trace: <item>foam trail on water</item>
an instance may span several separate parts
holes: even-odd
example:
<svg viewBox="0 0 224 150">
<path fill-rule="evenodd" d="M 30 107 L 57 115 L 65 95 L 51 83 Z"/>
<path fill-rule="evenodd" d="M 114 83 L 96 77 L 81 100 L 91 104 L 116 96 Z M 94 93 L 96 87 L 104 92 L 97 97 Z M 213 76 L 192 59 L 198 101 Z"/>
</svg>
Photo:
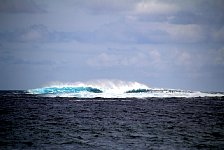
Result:
<svg viewBox="0 0 224 150">
<path fill-rule="evenodd" d="M 85 82 L 67 83 L 62 83 L 58 82 L 42 88 L 32 89 L 28 90 L 29 95 L 30 94 L 35 94 L 48 97 L 68 97 L 91 98 L 97 97 L 108 98 L 128 98 L 133 97 L 137 98 L 156 97 L 207 97 L 224 96 L 224 94 L 222 93 L 208 93 L 197 91 L 188 91 L 173 89 L 151 88 L 150 88 L 146 85 L 136 82 L 130 82 L 118 80 L 96 80 L 94 81 Z"/>
</svg>

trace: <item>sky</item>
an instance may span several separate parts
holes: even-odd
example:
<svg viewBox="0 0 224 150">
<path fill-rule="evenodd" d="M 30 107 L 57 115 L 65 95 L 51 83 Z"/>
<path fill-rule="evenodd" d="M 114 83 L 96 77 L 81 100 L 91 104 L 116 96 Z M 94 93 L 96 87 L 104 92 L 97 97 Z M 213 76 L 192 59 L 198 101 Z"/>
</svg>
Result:
<svg viewBox="0 0 224 150">
<path fill-rule="evenodd" d="M 208 91 L 224 91 L 224 0 L 103 0 L 0 0 L 0 89 L 5 90 L 38 88 L 53 82 L 73 83 L 73 82 L 103 79 L 115 79 L 127 81 L 135 81 L 146 84 L 150 87 Z"/>
</svg>

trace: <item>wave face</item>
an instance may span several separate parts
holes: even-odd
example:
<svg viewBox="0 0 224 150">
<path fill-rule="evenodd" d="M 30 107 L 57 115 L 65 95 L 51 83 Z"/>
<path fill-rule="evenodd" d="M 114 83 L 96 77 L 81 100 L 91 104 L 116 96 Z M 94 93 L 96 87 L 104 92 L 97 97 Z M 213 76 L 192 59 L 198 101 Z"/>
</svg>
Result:
<svg viewBox="0 0 224 150">
<path fill-rule="evenodd" d="M 196 91 L 188 91 L 172 89 L 153 88 L 149 88 L 149 87 L 143 84 L 136 82 L 129 82 L 117 80 L 95 80 L 97 81 L 85 82 L 79 82 L 71 84 L 57 83 L 52 84 L 52 85 L 41 88 L 33 89 L 26 91 L 30 94 L 34 94 L 43 96 L 48 97 L 67 97 L 90 98 L 101 97 L 104 98 L 136 98 L 159 97 L 211 97 L 224 96 L 224 94 L 222 93 L 208 93 Z"/>
<path fill-rule="evenodd" d="M 53 94 L 68 93 L 78 93 L 86 91 L 87 92 L 98 93 L 102 93 L 102 91 L 96 88 L 88 87 L 45 87 L 47 88 L 43 88 L 35 89 L 31 90 L 33 94 Z"/>
</svg>

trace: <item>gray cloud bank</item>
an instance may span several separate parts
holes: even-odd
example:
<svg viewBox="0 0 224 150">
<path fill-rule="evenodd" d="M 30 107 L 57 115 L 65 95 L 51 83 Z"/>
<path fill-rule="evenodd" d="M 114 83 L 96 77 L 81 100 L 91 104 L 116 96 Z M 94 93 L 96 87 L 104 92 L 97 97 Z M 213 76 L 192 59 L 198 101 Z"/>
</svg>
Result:
<svg viewBox="0 0 224 150">
<path fill-rule="evenodd" d="M 171 0 L 97 0 L 86 1 L 76 0 L 67 0 L 63 1 L 55 0 L 40 1 L 34 0 L 0 0 L 0 16 L 1 20 L 0 27 L 0 68 L 3 72 L 0 81 L 1 89 L 25 89 L 40 86 L 48 82 L 57 81 L 73 82 L 81 80 L 89 80 L 101 78 L 112 78 L 126 80 L 136 80 L 153 86 L 162 87 L 207 90 L 224 90 L 223 84 L 224 68 L 224 2 L 221 0 L 191 0 L 187 1 Z"/>
</svg>

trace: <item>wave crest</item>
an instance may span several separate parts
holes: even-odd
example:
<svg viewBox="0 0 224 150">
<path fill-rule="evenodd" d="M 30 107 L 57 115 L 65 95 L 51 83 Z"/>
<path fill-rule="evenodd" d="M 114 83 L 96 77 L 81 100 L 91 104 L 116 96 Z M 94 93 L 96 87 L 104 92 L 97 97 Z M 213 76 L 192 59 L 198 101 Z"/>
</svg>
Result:
<svg viewBox="0 0 224 150">
<path fill-rule="evenodd" d="M 150 88 L 147 86 L 143 84 L 136 82 L 130 82 L 118 80 L 97 80 L 93 81 L 86 82 L 66 83 L 55 83 L 48 86 L 41 88 L 27 90 L 29 94 L 35 94 L 44 96 L 57 97 L 55 96 L 64 97 L 68 97 L 91 98 L 97 97 L 108 98 L 124 98 L 133 97 L 137 98 L 154 97 L 207 97 L 224 96 L 224 94 L 222 93 L 208 93 L 196 91 L 188 91 L 172 89 L 166 89 Z"/>
<path fill-rule="evenodd" d="M 85 82 L 67 83 L 59 83 L 61 82 L 54 83 L 49 86 L 47 86 L 42 88 L 32 89 L 28 90 L 29 93 L 34 94 L 53 94 L 72 93 L 88 92 L 93 93 L 115 93 L 120 94 L 125 93 L 128 91 L 130 91 L 140 89 L 149 89 L 148 86 L 145 85 L 137 82 L 130 82 L 118 80 L 96 80 L 94 81 Z"/>
<path fill-rule="evenodd" d="M 87 92 L 98 93 L 102 93 L 102 91 L 96 88 L 88 87 L 45 87 L 47 88 L 43 88 L 33 89 L 29 90 L 29 93 L 36 94 L 54 94 L 69 93 L 74 93 Z"/>
</svg>

